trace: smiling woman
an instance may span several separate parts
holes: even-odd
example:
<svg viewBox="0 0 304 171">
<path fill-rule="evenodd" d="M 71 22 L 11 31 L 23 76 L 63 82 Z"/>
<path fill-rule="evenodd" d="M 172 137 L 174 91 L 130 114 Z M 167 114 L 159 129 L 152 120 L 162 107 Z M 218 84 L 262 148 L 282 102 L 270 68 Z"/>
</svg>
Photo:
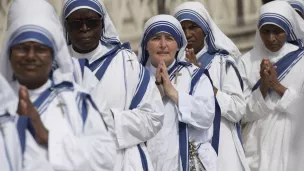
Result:
<svg viewBox="0 0 304 171">
<path fill-rule="evenodd" d="M 41 86 L 46 83 L 49 78 L 51 72 L 53 59 L 52 50 L 51 48 L 47 46 L 37 42 L 33 42 L 29 41 L 29 42 L 20 43 L 12 46 L 10 50 L 10 55 L 12 70 L 13 68 L 15 78 L 19 81 L 20 84 L 25 85 L 29 89 L 35 89 Z"/>
</svg>

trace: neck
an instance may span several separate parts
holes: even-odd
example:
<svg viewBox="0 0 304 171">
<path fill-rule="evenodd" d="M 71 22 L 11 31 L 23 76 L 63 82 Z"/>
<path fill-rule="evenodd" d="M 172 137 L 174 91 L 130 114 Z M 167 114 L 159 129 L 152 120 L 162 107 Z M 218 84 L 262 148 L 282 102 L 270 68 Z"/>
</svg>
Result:
<svg viewBox="0 0 304 171">
<path fill-rule="evenodd" d="M 39 88 L 45 84 L 48 80 L 48 77 L 47 79 L 35 80 L 27 80 L 17 79 L 17 80 L 19 83 L 20 84 L 26 87 L 27 89 L 32 90 Z"/>
<path fill-rule="evenodd" d="M 78 53 L 82 54 L 89 53 L 93 51 L 97 48 L 99 44 L 96 44 L 93 48 L 89 49 L 80 49 L 73 45 L 72 46 L 72 47 L 74 50 L 75 51 Z"/>
</svg>

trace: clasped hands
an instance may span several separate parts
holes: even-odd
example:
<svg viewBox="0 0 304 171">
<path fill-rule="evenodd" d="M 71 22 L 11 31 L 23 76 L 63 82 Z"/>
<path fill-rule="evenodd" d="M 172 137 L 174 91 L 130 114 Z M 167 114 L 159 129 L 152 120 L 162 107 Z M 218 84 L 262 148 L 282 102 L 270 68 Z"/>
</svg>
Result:
<svg viewBox="0 0 304 171">
<path fill-rule="evenodd" d="M 280 82 L 277 77 L 278 77 L 277 72 L 276 70 L 277 66 L 274 66 L 269 60 L 269 59 L 264 58 L 261 63 L 260 66 L 260 73 L 261 81 L 260 90 L 264 98 L 265 98 L 269 89 L 271 89 L 278 93 L 281 97 L 283 96 L 287 88 L 284 87 Z"/>
<path fill-rule="evenodd" d="M 175 104 L 178 104 L 178 92 L 174 87 L 171 82 L 167 67 L 164 61 L 162 59 L 157 66 L 156 77 L 155 75 L 156 80 L 155 82 L 159 90 L 162 97 L 162 98 L 166 96 L 173 100 Z"/>
<path fill-rule="evenodd" d="M 44 125 L 41 120 L 40 116 L 36 108 L 31 101 L 29 97 L 28 91 L 26 87 L 21 85 L 19 91 L 19 100 L 17 112 L 20 116 L 26 116 L 30 119 L 35 131 L 35 138 L 37 142 L 38 143 L 43 145 L 48 146 L 48 131 L 44 126 Z"/>
</svg>

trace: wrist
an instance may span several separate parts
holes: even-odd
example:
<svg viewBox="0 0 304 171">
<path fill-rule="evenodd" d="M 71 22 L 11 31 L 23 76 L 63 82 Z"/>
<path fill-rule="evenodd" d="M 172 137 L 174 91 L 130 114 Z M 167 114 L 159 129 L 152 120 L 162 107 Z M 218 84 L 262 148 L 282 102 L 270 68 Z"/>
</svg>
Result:
<svg viewBox="0 0 304 171">
<path fill-rule="evenodd" d="M 281 82 L 279 82 L 275 84 L 273 88 L 275 92 L 276 91 L 280 96 L 283 96 L 286 90 L 288 89 L 285 87 L 281 84 L 279 83 Z"/>
<path fill-rule="evenodd" d="M 174 88 L 173 88 L 168 92 L 167 96 L 172 99 L 172 98 L 176 98 L 178 95 L 178 93 L 176 89 Z"/>
</svg>

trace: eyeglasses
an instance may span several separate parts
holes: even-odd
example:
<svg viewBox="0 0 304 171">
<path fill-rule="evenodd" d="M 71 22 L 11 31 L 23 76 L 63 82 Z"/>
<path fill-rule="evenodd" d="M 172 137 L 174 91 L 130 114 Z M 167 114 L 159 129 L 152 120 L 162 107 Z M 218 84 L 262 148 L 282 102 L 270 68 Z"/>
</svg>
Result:
<svg viewBox="0 0 304 171">
<path fill-rule="evenodd" d="M 44 55 L 50 52 L 52 52 L 51 48 L 48 47 L 44 45 L 30 45 L 18 44 L 16 45 L 15 45 L 11 47 L 11 51 L 15 54 L 21 56 L 27 55 L 33 47 L 33 49 L 34 53 L 39 56 L 42 55 Z"/>
<path fill-rule="evenodd" d="M 100 25 L 102 20 L 100 19 L 94 18 L 94 19 L 78 20 L 69 20 L 67 19 L 66 21 L 70 28 L 73 29 L 81 29 L 83 27 L 84 23 L 88 28 L 93 29 L 99 26 Z"/>
</svg>

